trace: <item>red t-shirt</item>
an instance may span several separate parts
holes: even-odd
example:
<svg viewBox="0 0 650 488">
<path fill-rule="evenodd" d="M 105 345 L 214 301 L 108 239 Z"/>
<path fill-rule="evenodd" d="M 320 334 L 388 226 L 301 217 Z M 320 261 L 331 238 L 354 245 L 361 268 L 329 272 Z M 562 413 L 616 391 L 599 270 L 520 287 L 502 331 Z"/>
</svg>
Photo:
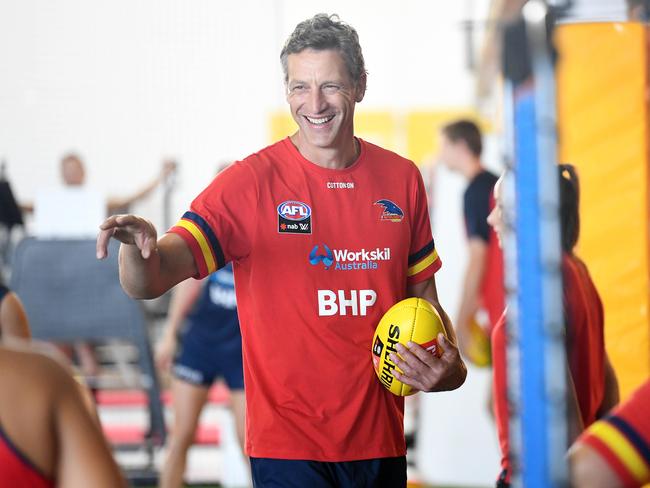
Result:
<svg viewBox="0 0 650 488">
<path fill-rule="evenodd" d="M 0 427 L 0 487 L 25 488 L 52 488 L 55 486 L 53 481 L 45 477 L 34 465 L 13 443 L 7 436 L 4 431 Z"/>
<path fill-rule="evenodd" d="M 605 372 L 604 323 L 603 306 L 594 284 L 584 263 L 575 256 L 564 254 L 562 259 L 564 296 L 564 310 L 566 325 L 566 343 L 567 359 L 575 387 L 577 399 L 585 428 L 597 419 L 598 410 L 603 400 L 605 386 L 604 382 Z M 492 334 L 494 408 L 498 435 L 502 456 L 501 467 L 510 473 L 509 457 L 509 419 L 507 393 L 506 331 L 504 314 L 495 327 Z"/>
<path fill-rule="evenodd" d="M 242 331 L 247 417 L 246 453 L 254 457 L 343 461 L 404 455 L 403 400 L 384 389 L 374 374 L 370 352 L 373 333 L 383 313 L 406 294 L 407 285 L 430 279 L 441 265 L 432 238 L 424 188 L 420 173 L 412 162 L 360 139 L 359 160 L 344 170 L 325 169 L 307 161 L 287 138 L 227 168 L 194 200 L 190 209 L 171 231 L 180 235 L 191 248 L 201 277 L 233 260 L 239 316 Z"/>
<path fill-rule="evenodd" d="M 637 487 L 650 482 L 650 379 L 637 390 L 633 394 L 626 402 L 614 409 L 610 415 L 595 423 L 580 437 L 579 441 L 593 448 L 603 457 L 612 470 L 616 472 L 625 487 Z"/>
</svg>

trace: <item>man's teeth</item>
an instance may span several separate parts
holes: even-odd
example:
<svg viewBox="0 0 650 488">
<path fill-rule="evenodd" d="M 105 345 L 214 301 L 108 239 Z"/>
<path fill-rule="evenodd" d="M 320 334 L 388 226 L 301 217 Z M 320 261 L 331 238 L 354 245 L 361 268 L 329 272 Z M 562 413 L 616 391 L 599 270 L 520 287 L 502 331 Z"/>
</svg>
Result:
<svg viewBox="0 0 650 488">
<path fill-rule="evenodd" d="M 326 123 L 333 119 L 334 115 L 331 115 L 331 116 L 319 118 L 313 118 L 306 116 L 307 120 L 311 123 L 317 125 L 325 124 Z"/>
</svg>

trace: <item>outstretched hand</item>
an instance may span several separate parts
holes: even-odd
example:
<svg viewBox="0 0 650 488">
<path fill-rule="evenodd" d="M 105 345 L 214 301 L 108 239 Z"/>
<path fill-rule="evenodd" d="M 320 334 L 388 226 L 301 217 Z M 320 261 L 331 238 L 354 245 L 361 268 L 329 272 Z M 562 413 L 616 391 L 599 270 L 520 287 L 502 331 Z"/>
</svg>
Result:
<svg viewBox="0 0 650 488">
<path fill-rule="evenodd" d="M 97 238 L 96 253 L 98 259 L 105 259 L 108 255 L 108 243 L 112 237 L 125 244 L 134 245 L 141 251 L 141 255 L 143 259 L 147 259 L 156 251 L 157 241 L 157 233 L 155 228 L 151 222 L 143 218 L 133 215 L 113 215 L 103 222 L 100 226 L 100 232 Z"/>
<path fill-rule="evenodd" d="M 397 367 L 393 372 L 395 378 L 417 390 L 428 392 L 435 391 L 445 391 L 455 389 L 463 383 L 466 374 L 466 370 L 459 353 L 458 348 L 441 333 L 437 337 L 439 346 L 443 352 L 439 358 L 415 343 L 409 342 L 405 348 L 402 344 L 397 344 L 397 354 L 392 353 L 390 357 Z"/>
</svg>

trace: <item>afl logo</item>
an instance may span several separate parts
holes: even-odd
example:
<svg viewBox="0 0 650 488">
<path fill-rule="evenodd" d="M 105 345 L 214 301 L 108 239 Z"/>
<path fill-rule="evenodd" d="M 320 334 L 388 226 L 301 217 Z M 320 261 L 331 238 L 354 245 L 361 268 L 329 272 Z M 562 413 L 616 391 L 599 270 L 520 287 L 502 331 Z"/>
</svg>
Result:
<svg viewBox="0 0 650 488">
<path fill-rule="evenodd" d="M 302 202 L 296 201 L 285 201 L 279 205 L 277 209 L 279 216 L 292 221 L 303 221 L 307 219 L 311 216 L 311 208 L 306 204 Z"/>
</svg>

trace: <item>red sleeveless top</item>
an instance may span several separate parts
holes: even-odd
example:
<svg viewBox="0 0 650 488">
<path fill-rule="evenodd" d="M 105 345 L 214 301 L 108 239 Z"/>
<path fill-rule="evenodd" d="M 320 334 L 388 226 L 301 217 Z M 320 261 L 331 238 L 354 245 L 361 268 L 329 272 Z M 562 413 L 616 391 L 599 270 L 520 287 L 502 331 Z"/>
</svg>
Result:
<svg viewBox="0 0 650 488">
<path fill-rule="evenodd" d="M 15 446 L 0 426 L 0 487 L 25 488 L 55 488 L 54 481 L 49 479 Z"/>
</svg>

